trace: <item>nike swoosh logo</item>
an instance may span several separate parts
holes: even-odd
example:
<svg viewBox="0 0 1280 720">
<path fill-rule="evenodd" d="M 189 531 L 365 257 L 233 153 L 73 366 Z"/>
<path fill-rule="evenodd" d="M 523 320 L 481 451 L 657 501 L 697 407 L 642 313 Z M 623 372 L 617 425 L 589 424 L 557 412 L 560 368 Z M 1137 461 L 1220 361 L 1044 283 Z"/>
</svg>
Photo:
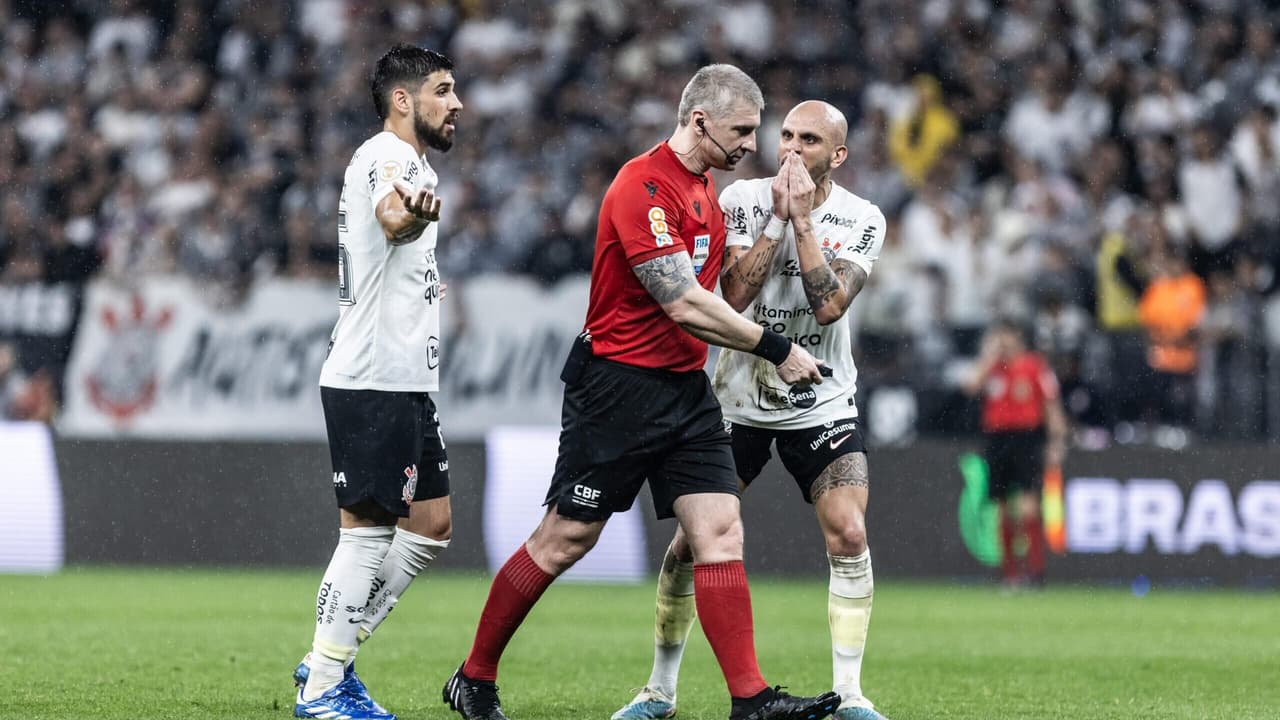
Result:
<svg viewBox="0 0 1280 720">
<path fill-rule="evenodd" d="M 848 434 L 837 440 L 832 440 L 829 442 L 829 446 L 832 450 L 836 449 L 853 435 Z"/>
</svg>

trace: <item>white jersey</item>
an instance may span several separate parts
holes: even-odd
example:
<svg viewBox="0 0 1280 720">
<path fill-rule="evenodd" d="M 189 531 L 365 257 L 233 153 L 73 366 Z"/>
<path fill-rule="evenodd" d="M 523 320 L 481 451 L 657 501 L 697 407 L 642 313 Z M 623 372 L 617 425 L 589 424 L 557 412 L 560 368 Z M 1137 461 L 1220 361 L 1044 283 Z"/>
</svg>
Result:
<svg viewBox="0 0 1280 720">
<path fill-rule="evenodd" d="M 850 325 L 844 317 L 824 327 L 817 322 L 803 286 L 793 230 L 789 223 L 785 236 L 774 255 L 772 267 L 755 301 L 742 314 L 753 322 L 784 335 L 832 368 L 834 374 L 820 385 L 789 387 L 778 375 L 773 364 L 752 354 L 725 349 L 720 353 L 713 384 L 725 418 L 734 423 L 776 429 L 801 429 L 858 416 L 854 400 L 857 376 L 852 354 Z M 870 274 L 883 244 L 887 222 L 878 207 L 833 183 L 829 197 L 811 213 L 813 231 L 828 262 L 843 258 Z M 736 181 L 723 191 L 720 201 L 726 220 L 727 246 L 752 247 L 772 215 L 771 178 Z"/>
<path fill-rule="evenodd" d="M 395 246 L 388 241 L 375 214 L 376 205 L 393 190 L 393 182 L 399 180 L 415 189 L 436 189 L 438 176 L 412 146 L 387 131 L 370 138 L 357 150 L 346 170 L 338 214 L 339 280 L 339 318 L 331 336 L 331 348 L 320 375 L 321 386 L 348 389 L 425 392 L 438 390 L 439 346 L 439 275 L 436 261 L 437 223 L 430 223 L 415 242 Z"/>
</svg>

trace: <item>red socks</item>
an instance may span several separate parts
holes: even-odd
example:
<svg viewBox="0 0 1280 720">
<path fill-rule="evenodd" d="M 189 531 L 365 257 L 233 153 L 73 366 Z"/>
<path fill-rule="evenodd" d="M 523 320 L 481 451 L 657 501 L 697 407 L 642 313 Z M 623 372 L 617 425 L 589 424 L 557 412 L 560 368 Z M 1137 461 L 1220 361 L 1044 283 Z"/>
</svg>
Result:
<svg viewBox="0 0 1280 720">
<path fill-rule="evenodd" d="M 523 543 L 494 577 L 490 592 L 479 621 L 472 649 L 463 667 L 463 674 L 473 680 L 496 681 L 498 664 L 507 645 L 529 612 L 555 577 L 546 573 L 535 564 Z"/>
<path fill-rule="evenodd" d="M 1033 578 L 1042 578 L 1044 574 L 1045 562 L 1045 551 L 1046 541 L 1040 515 L 1036 513 L 1023 518 L 1023 526 L 1022 530 L 1027 540 L 1026 563 L 1029 575 Z"/>
<path fill-rule="evenodd" d="M 742 560 L 711 564 L 694 564 L 695 601 L 699 620 L 725 677 L 731 697 L 750 698 L 768 687 L 761 675 L 755 654 L 753 622 L 750 594 Z"/>
<path fill-rule="evenodd" d="M 1015 538 L 1017 533 L 1016 520 L 1007 506 L 1001 504 L 1000 517 L 1000 535 L 1002 554 L 1002 573 L 1005 580 L 1010 581 L 1016 580 L 1018 576 L 1018 567 L 1016 551 L 1014 545 Z"/>
</svg>

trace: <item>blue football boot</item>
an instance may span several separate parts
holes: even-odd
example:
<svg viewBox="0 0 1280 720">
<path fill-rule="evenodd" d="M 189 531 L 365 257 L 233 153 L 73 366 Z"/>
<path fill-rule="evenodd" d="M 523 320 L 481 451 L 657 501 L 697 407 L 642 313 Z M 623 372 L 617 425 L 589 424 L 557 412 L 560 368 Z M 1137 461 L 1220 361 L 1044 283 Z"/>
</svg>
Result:
<svg viewBox="0 0 1280 720">
<path fill-rule="evenodd" d="M 345 680 L 336 686 L 312 701 L 304 701 L 302 692 L 299 688 L 293 715 L 299 718 L 323 718 L 331 720 L 397 720 L 395 715 L 376 709 L 352 692 L 351 683 Z"/>
<path fill-rule="evenodd" d="M 341 685 L 347 686 L 348 692 L 365 702 L 375 711 L 390 716 L 390 712 L 373 700 L 365 686 L 356 673 L 353 661 L 344 670 L 344 677 Z M 304 687 L 308 679 L 310 671 L 309 661 L 312 654 L 308 653 L 297 666 L 293 674 L 294 685 L 300 690 Z"/>
<path fill-rule="evenodd" d="M 859 706 L 851 706 L 838 709 L 830 716 L 835 720 L 888 720 L 884 716 L 871 707 Z"/>
<path fill-rule="evenodd" d="M 617 711 L 611 716 L 611 720 L 654 720 L 670 718 L 676 715 L 675 697 L 669 697 L 645 687 L 634 697 L 632 701 Z"/>
</svg>

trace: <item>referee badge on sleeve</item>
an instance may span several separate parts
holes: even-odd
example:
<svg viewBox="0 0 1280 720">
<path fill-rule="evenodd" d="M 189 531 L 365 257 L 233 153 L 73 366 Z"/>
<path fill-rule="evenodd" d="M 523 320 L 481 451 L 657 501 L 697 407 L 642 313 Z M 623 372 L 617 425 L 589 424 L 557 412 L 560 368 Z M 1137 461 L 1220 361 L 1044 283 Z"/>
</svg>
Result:
<svg viewBox="0 0 1280 720">
<path fill-rule="evenodd" d="M 711 236 L 709 234 L 695 235 L 694 242 L 694 251 L 692 257 L 693 268 L 695 275 L 700 273 L 709 256 L 709 249 Z"/>
</svg>

